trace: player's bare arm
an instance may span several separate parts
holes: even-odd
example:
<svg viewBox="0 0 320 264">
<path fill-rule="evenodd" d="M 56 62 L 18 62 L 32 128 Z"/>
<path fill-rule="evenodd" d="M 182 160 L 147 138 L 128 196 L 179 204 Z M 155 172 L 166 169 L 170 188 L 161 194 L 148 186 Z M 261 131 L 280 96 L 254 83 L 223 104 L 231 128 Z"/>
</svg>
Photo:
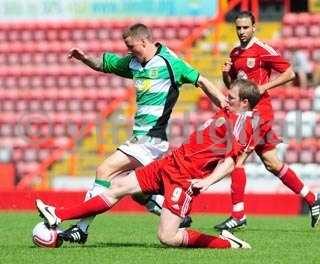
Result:
<svg viewBox="0 0 320 264">
<path fill-rule="evenodd" d="M 295 78 L 295 74 L 291 66 L 289 68 L 274 79 L 267 83 L 260 86 L 259 87 L 260 93 L 263 94 L 264 92 L 268 90 L 284 84 L 288 82 L 293 80 Z"/>
<path fill-rule="evenodd" d="M 79 49 L 76 48 L 69 50 L 68 57 L 70 59 L 74 58 L 82 62 L 94 70 L 103 72 L 103 67 L 102 60 L 99 58 L 95 58 L 89 57 L 86 53 Z"/>
<path fill-rule="evenodd" d="M 233 159 L 230 156 L 222 161 L 218 163 L 218 164 L 214 170 L 210 175 L 205 178 L 199 179 L 194 179 L 190 180 L 192 187 L 198 189 L 202 192 L 206 191 L 210 186 L 218 182 L 222 179 L 228 175 L 233 171 L 235 163 Z"/>
<path fill-rule="evenodd" d="M 204 92 L 210 99 L 213 103 L 219 107 L 225 107 L 228 105 L 228 101 L 226 97 L 219 88 L 215 87 L 208 79 L 200 75 L 198 80 L 197 84 Z"/>
<path fill-rule="evenodd" d="M 229 57 L 223 65 L 222 68 L 222 73 L 223 81 L 226 87 L 229 89 L 231 82 L 231 78 L 229 74 L 230 70 L 231 70 L 232 62 L 230 58 Z"/>
<path fill-rule="evenodd" d="M 238 157 L 236 162 L 236 166 L 234 166 L 238 168 L 244 166 L 245 163 L 248 157 L 252 154 L 253 150 L 249 151 L 251 152 L 244 152 L 239 156 Z"/>
</svg>

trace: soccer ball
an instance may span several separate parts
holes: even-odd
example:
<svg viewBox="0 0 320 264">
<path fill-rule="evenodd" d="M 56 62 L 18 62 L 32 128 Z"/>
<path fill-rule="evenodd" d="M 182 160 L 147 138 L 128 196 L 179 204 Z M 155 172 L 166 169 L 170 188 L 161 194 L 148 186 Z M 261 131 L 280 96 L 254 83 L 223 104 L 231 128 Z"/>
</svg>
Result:
<svg viewBox="0 0 320 264">
<path fill-rule="evenodd" d="M 62 231 L 57 228 L 49 228 L 43 223 L 45 222 L 40 222 L 33 228 L 32 235 L 32 239 L 33 243 L 39 247 L 43 247 L 56 248 L 61 246 L 63 242 L 63 241 L 60 237 L 59 239 L 58 233 Z"/>
</svg>

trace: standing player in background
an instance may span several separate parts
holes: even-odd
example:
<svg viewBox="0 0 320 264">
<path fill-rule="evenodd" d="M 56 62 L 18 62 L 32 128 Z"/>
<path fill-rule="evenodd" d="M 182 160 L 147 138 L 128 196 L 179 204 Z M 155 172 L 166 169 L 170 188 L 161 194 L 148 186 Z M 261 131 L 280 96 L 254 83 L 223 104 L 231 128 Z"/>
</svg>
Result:
<svg viewBox="0 0 320 264">
<path fill-rule="evenodd" d="M 184 217 L 190 213 L 193 197 L 199 194 L 199 191 L 204 191 L 228 174 L 233 170 L 234 162 L 239 154 L 246 148 L 254 128 L 252 124 L 255 116 L 251 110 L 256 105 L 260 98 L 260 94 L 255 84 L 247 80 L 237 80 L 232 85 L 230 92 L 230 109 L 221 109 L 210 118 L 200 130 L 192 133 L 184 144 L 162 159 L 154 161 L 146 166 L 138 168 L 127 175 L 115 177 L 111 187 L 90 200 L 78 204 L 69 208 L 55 207 L 44 204 L 41 200 L 36 200 L 36 204 L 41 216 L 45 218 L 46 223 L 53 227 L 58 225 L 63 221 L 96 214 L 110 210 L 118 201 L 128 194 L 141 193 L 162 193 L 165 199 L 162 210 L 158 230 L 158 238 L 163 244 L 176 247 L 213 248 L 250 248 L 249 244 L 237 238 L 224 229 L 219 237 L 205 234 L 189 229 L 180 229 L 179 226 Z M 233 111 L 239 112 L 236 115 Z"/>
<path fill-rule="evenodd" d="M 128 55 L 121 57 L 109 52 L 104 53 L 101 59 L 92 58 L 79 49 L 72 49 L 69 54 L 69 58 L 77 59 L 96 71 L 107 73 L 112 73 L 125 78 L 133 79 L 135 85 L 137 110 L 135 117 L 132 137 L 108 157 L 102 163 L 97 169 L 95 183 L 86 195 L 85 200 L 89 200 L 109 188 L 114 177 L 143 165 L 146 165 L 162 156 L 168 149 L 166 130 L 170 115 L 178 97 L 180 86 L 186 83 L 190 83 L 200 87 L 212 99 L 218 98 L 222 104 L 227 103 L 224 95 L 196 70 L 175 55 L 172 51 L 162 44 L 153 42 L 150 29 L 142 24 L 134 24 L 122 33 L 123 40 L 129 51 Z M 94 217 L 82 219 L 75 225 L 64 231 L 64 238 L 70 242 L 85 243 L 88 235 L 88 228 Z M 147 197 L 136 195 L 134 199 L 147 207 L 150 211 L 160 215 L 163 198 L 155 197 Z M 190 225 L 191 220 L 188 216 L 184 225 Z"/>
<path fill-rule="evenodd" d="M 289 166 L 281 162 L 277 156 L 276 150 L 276 146 L 279 142 L 279 138 L 272 129 L 273 113 L 270 96 L 268 90 L 288 82 L 294 79 L 295 75 L 290 64 L 286 61 L 271 47 L 254 37 L 255 29 L 255 19 L 251 12 L 244 11 L 239 13 L 235 19 L 236 31 L 241 44 L 230 52 L 230 59 L 224 64 L 222 72 L 225 85 L 228 89 L 231 82 L 236 79 L 249 79 L 255 82 L 258 86 L 262 97 L 257 107 L 261 119 L 258 133 L 255 140 L 257 144 L 254 149 L 262 161 L 268 171 L 269 171 L 277 177 L 291 190 L 296 194 L 300 194 L 310 207 L 311 219 L 311 226 L 313 227 L 318 223 L 320 216 L 320 201 L 315 194 L 308 189 L 301 180 Z M 238 162 L 235 169 L 231 175 L 231 189 L 232 213 L 230 217 L 220 224 L 216 225 L 215 228 L 220 230 L 225 229 L 229 230 L 246 226 L 247 223 L 245 213 L 244 196 L 246 181 L 245 171 L 243 167 L 243 163 L 250 153 L 248 153 L 242 157 L 243 162 Z M 272 69 L 280 73 L 275 79 L 269 80 Z"/>
</svg>

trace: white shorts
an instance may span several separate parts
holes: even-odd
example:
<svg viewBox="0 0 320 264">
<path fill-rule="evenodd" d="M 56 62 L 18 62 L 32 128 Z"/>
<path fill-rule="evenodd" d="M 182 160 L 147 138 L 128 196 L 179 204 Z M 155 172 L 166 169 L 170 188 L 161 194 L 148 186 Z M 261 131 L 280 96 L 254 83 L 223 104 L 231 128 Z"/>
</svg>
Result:
<svg viewBox="0 0 320 264">
<path fill-rule="evenodd" d="M 169 145 L 168 141 L 163 140 L 159 138 L 156 138 L 148 136 L 142 136 L 140 137 L 134 136 L 128 140 L 123 144 L 118 147 L 118 149 L 128 155 L 133 157 L 139 161 L 144 166 L 148 164 L 157 159 L 161 158 L 162 155 L 168 151 Z"/>
</svg>

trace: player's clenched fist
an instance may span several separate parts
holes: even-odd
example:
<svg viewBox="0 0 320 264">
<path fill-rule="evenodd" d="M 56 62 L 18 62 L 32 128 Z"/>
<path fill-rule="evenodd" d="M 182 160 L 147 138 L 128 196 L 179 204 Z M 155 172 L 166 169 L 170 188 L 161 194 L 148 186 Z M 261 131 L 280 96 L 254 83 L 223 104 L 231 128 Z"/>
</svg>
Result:
<svg viewBox="0 0 320 264">
<path fill-rule="evenodd" d="M 82 51 L 76 48 L 74 48 L 70 50 L 68 54 L 68 59 L 72 59 L 73 58 L 77 59 L 81 61 L 86 59 L 85 53 Z"/>
<path fill-rule="evenodd" d="M 230 58 L 229 57 L 223 65 L 222 68 L 222 72 L 229 72 L 231 69 L 232 63 Z"/>
</svg>

